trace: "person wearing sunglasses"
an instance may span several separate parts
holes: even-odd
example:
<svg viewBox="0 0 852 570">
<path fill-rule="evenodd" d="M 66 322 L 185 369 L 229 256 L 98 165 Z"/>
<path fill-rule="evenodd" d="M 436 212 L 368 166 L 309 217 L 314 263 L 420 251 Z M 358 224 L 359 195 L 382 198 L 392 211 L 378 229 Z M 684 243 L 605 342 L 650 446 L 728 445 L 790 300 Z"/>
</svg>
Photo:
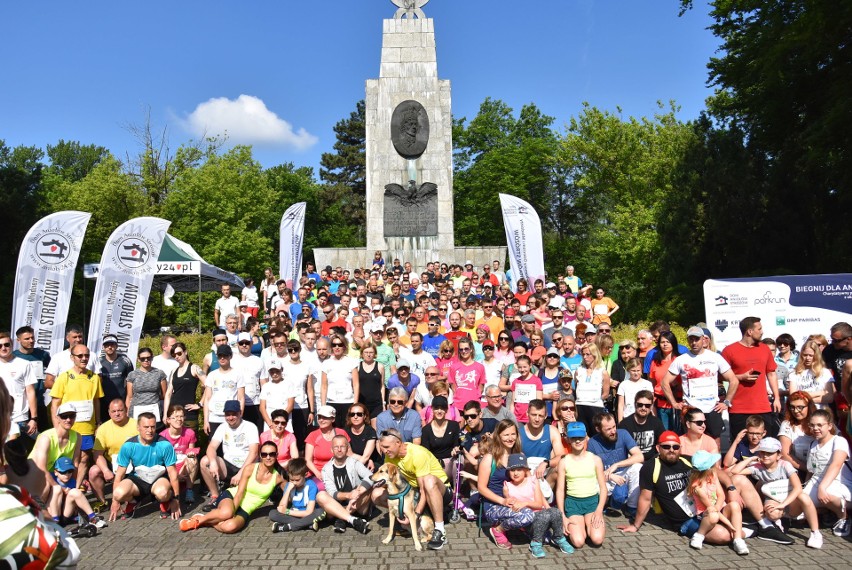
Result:
<svg viewBox="0 0 852 570">
<path fill-rule="evenodd" d="M 100 376 L 89 370 L 89 365 L 91 354 L 87 346 L 81 343 L 72 348 L 70 354 L 73 361 L 73 367 L 60 374 L 51 388 L 51 408 L 55 428 L 58 424 L 58 410 L 61 405 L 68 403 L 72 404 L 76 412 L 76 419 L 71 428 L 81 436 L 79 464 L 75 459 L 75 464 L 78 465 L 78 482 L 82 483 L 88 469 L 93 463 L 94 434 L 100 419 L 100 409 L 99 400 L 104 397 Z"/>
<path fill-rule="evenodd" d="M 205 514 L 200 513 L 180 521 L 179 528 L 183 532 L 209 526 L 224 534 L 232 534 L 238 532 L 247 525 L 252 513 L 264 504 L 272 495 L 274 490 L 283 486 L 284 481 L 282 469 L 277 462 L 278 450 L 274 442 L 268 441 L 261 445 L 258 462 L 243 471 L 238 483 L 223 492 L 215 509 Z"/>
<path fill-rule="evenodd" d="M 183 405 L 185 416 L 183 425 L 197 431 L 200 405 L 196 398 L 197 388 L 199 383 L 203 384 L 206 378 L 200 367 L 190 361 L 187 346 L 182 342 L 176 342 L 171 347 L 171 357 L 178 366 L 171 372 L 164 399 L 164 410 L 168 410 L 173 404 Z"/>
<path fill-rule="evenodd" d="M 703 450 L 712 453 L 719 453 L 719 447 L 716 439 L 706 434 L 707 426 L 706 414 L 697 408 L 689 408 L 684 415 L 684 424 L 686 429 L 686 433 L 680 437 L 681 453 L 684 458 L 688 460 L 699 450 Z"/>
<path fill-rule="evenodd" d="M 634 412 L 620 421 L 617 429 L 625 430 L 631 435 L 642 453 L 645 461 L 653 459 L 657 454 L 655 445 L 661 435 L 665 430 L 661 421 L 653 413 L 653 390 L 640 390 L 634 396 Z"/>
<path fill-rule="evenodd" d="M 356 401 L 360 392 L 359 379 L 353 373 L 358 364 L 356 360 L 348 356 L 348 343 L 342 335 L 332 335 L 330 339 L 331 357 L 321 364 L 321 387 L 320 402 L 322 406 L 328 405 L 336 409 L 335 426 L 341 429 L 345 424 L 345 415 L 350 405 Z"/>
<path fill-rule="evenodd" d="M 52 475 L 56 461 L 61 457 L 66 457 L 77 467 L 76 478 L 80 482 L 85 474 L 80 468 L 81 448 L 82 437 L 77 431 L 71 430 L 77 419 L 77 413 L 74 405 L 70 403 L 63 403 L 55 408 L 54 419 L 55 427 L 41 432 L 29 457 L 37 468 L 30 471 L 43 474 L 43 478 L 37 486 L 29 487 L 30 491 L 41 496 L 48 506 L 48 512 L 51 516 L 58 517 L 62 513 L 52 509 L 48 499 L 60 492 L 58 488 L 54 489 L 57 484 Z M 0 416 L 0 422 L 9 420 Z"/>
<path fill-rule="evenodd" d="M 167 387 L 167 381 L 164 371 L 152 367 L 153 351 L 148 348 L 141 348 L 138 352 L 139 368 L 130 372 L 127 378 L 127 388 L 126 405 L 132 418 L 137 419 L 142 412 L 150 412 L 154 415 L 158 423 L 161 422 L 162 414 L 159 406 L 161 399 L 165 394 Z"/>
<path fill-rule="evenodd" d="M 274 431 L 276 426 L 273 414 L 277 411 L 284 411 L 287 415 L 288 423 L 295 406 L 296 394 L 294 383 L 284 381 L 283 374 L 284 364 L 276 359 L 269 362 L 268 376 L 271 380 L 262 386 L 259 397 L 259 412 L 263 420 L 263 425 Z M 274 441 L 281 451 L 282 444 L 278 441 Z M 294 422 L 289 427 L 293 427 Z"/>
<path fill-rule="evenodd" d="M 420 445 L 422 436 L 422 424 L 420 415 L 415 411 L 407 407 L 409 396 L 405 388 L 395 387 L 388 391 L 388 409 L 377 416 L 376 421 L 376 429 L 377 433 L 390 429 L 395 429 L 402 435 L 403 441 Z"/>
<path fill-rule="evenodd" d="M 242 411 L 245 390 L 240 374 L 230 365 L 233 354 L 231 347 L 226 344 L 221 344 L 216 350 L 218 367 L 208 373 L 205 382 L 205 390 L 202 399 L 202 406 L 205 410 L 204 419 L 204 433 L 213 434 L 225 420 L 224 408 L 226 401 L 235 400 L 239 402 Z"/>
<path fill-rule="evenodd" d="M 270 412 L 271 422 L 270 428 L 262 432 L 259 437 L 261 444 L 271 442 L 277 446 L 277 463 L 282 469 L 286 469 L 290 460 L 299 457 L 299 452 L 297 444 L 296 437 L 287 429 L 290 417 L 289 413 L 285 409 L 277 408 Z"/>
<path fill-rule="evenodd" d="M 256 356 L 251 352 L 253 343 L 250 333 L 246 332 L 240 332 L 237 341 L 238 350 L 233 356 L 231 364 L 242 376 L 245 393 L 244 419 L 254 424 L 260 432 L 265 428 L 265 422 L 259 410 L 259 398 L 261 389 L 269 380 L 268 371 L 260 357 Z"/>
<path fill-rule="evenodd" d="M 6 332 L 0 332 L 0 378 L 5 380 L 13 400 L 11 419 L 19 428 L 21 434 L 25 434 L 32 440 L 36 439 L 38 432 L 38 413 L 36 395 L 36 388 L 38 381 L 34 372 L 35 367 L 22 358 L 18 358 L 13 352 L 13 346 L 10 333 Z"/>
</svg>

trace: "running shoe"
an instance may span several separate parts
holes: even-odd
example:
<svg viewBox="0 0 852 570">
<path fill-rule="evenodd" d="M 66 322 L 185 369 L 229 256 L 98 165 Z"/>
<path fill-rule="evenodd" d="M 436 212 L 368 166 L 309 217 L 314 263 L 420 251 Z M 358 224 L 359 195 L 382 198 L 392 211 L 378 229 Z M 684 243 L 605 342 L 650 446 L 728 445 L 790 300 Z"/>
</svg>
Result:
<svg viewBox="0 0 852 570">
<path fill-rule="evenodd" d="M 202 507 L 202 512 L 209 512 L 215 509 L 217 505 L 218 501 L 218 496 L 215 497 L 211 496 L 207 503 Z"/>
<path fill-rule="evenodd" d="M 198 528 L 200 523 L 200 519 L 203 515 L 197 514 L 187 519 L 182 519 L 179 524 L 179 529 L 183 532 L 194 530 Z"/>
<path fill-rule="evenodd" d="M 437 529 L 434 529 L 431 538 L 427 543 L 427 548 L 430 550 L 440 550 L 447 542 L 446 538 L 445 533 Z"/>
<path fill-rule="evenodd" d="M 806 546 L 812 548 L 817 549 L 821 549 L 823 545 L 823 537 L 820 531 L 812 531 L 809 538 L 806 543 Z"/>
<path fill-rule="evenodd" d="M 159 502 L 160 519 L 168 519 L 171 515 L 170 509 L 169 502 Z"/>
<path fill-rule="evenodd" d="M 345 533 L 346 529 L 346 522 L 341 519 L 336 519 L 334 523 L 333 529 L 335 533 Z M 353 525 L 354 527 L 354 522 Z"/>
<path fill-rule="evenodd" d="M 567 554 L 571 554 L 574 552 L 574 548 L 569 542 L 566 537 L 562 536 L 552 540 L 554 546 L 556 546 L 562 553 Z"/>
<path fill-rule="evenodd" d="M 489 532 L 496 545 L 498 548 L 508 550 L 512 548 L 512 544 L 503 532 L 496 529 L 496 527 L 490 527 Z"/>
<path fill-rule="evenodd" d="M 353 528 L 358 532 L 362 534 L 367 534 L 369 530 L 369 525 L 368 521 L 362 518 L 355 517 L 352 523 Z"/>
<path fill-rule="evenodd" d="M 543 547 L 542 543 L 536 542 L 531 542 L 529 546 L 529 550 L 531 554 L 534 558 L 546 558 L 546 553 Z"/>
<path fill-rule="evenodd" d="M 291 526 L 289 524 L 283 523 L 274 522 L 272 525 L 272 533 L 288 532 L 292 530 Z"/>
<path fill-rule="evenodd" d="M 108 508 L 109 504 L 106 501 L 98 500 L 96 502 L 92 503 L 91 507 L 92 507 L 93 512 L 99 514 L 103 512 Z"/>
<path fill-rule="evenodd" d="M 734 551 L 739 555 L 748 555 L 749 551 L 748 547 L 743 539 L 738 538 L 733 540 L 732 546 Z"/>
<path fill-rule="evenodd" d="M 187 488 L 184 495 L 184 503 L 188 505 L 193 504 L 195 501 L 195 497 L 194 492 L 192 488 Z"/>
<path fill-rule="evenodd" d="M 850 531 L 852 531 L 852 521 L 849 519 L 840 519 L 833 525 L 833 529 L 832 531 L 835 536 L 842 537 L 846 537 L 850 535 Z"/>
<path fill-rule="evenodd" d="M 757 534 L 757 539 L 778 543 L 776 544 L 789 545 L 794 544 L 795 541 L 777 527 L 778 526 L 773 525 L 768 527 L 758 529 Z"/>
<path fill-rule="evenodd" d="M 134 517 L 135 511 L 138 505 L 138 503 L 134 501 L 129 501 L 125 507 L 124 511 L 121 516 L 121 519 L 124 520 L 132 519 Z"/>
<path fill-rule="evenodd" d="M 104 528 L 108 526 L 106 521 L 101 517 L 97 515 L 93 515 L 95 516 L 89 518 L 88 522 L 97 528 L 100 529 Z"/>
<path fill-rule="evenodd" d="M 314 532 L 318 531 L 320 527 L 320 522 L 326 518 L 326 514 L 324 511 L 323 513 L 314 519 L 310 527 Z"/>
</svg>

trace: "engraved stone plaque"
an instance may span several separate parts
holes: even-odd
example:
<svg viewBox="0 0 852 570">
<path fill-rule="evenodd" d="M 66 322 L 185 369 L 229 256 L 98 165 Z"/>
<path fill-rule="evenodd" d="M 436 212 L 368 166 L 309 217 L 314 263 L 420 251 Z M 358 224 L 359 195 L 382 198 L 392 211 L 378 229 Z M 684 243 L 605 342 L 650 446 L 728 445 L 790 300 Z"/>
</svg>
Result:
<svg viewBox="0 0 852 570">
<path fill-rule="evenodd" d="M 410 181 L 407 189 L 398 184 L 389 184 L 385 186 L 384 201 L 384 237 L 407 237 L 438 236 L 438 211 L 437 188 L 435 184 L 427 182 L 418 187 L 414 181 Z"/>
<path fill-rule="evenodd" d="M 399 104 L 393 112 L 391 120 L 391 140 L 397 153 L 407 159 L 417 159 L 425 152 L 429 138 L 429 120 L 426 110 L 419 102 L 412 100 L 406 100 Z"/>
</svg>

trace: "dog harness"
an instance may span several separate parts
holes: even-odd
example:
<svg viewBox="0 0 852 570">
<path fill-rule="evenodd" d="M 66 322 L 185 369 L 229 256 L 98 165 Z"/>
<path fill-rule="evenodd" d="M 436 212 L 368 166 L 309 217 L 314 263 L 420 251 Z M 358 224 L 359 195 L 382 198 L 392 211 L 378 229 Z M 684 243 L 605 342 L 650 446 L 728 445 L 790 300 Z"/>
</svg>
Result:
<svg viewBox="0 0 852 570">
<path fill-rule="evenodd" d="M 398 518 L 403 519 L 405 518 L 404 511 L 404 501 L 402 500 L 411 490 L 411 486 L 407 481 L 405 486 L 400 492 L 393 494 L 389 494 L 388 497 L 389 500 L 398 500 Z"/>
</svg>

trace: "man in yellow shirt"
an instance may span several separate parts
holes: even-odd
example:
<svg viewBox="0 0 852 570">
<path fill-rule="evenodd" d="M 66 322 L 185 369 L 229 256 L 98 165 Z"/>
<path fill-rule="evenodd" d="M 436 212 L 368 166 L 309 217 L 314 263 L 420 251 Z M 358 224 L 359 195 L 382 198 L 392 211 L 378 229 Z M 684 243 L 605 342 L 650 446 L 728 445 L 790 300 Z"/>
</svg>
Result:
<svg viewBox="0 0 852 570">
<path fill-rule="evenodd" d="M 491 334 L 491 340 L 496 342 L 498 336 L 504 329 L 503 319 L 495 314 L 493 301 L 489 299 L 483 299 L 481 307 L 484 315 L 477 321 L 476 325 L 484 324 L 488 326 Z"/>
<path fill-rule="evenodd" d="M 111 419 L 98 427 L 95 433 L 94 452 L 94 463 L 89 471 L 89 480 L 99 502 L 92 506 L 97 511 L 106 506 L 104 490 L 106 484 L 114 479 L 113 464 L 113 458 L 116 457 L 121 447 L 128 439 L 135 437 L 138 433 L 136 420 L 128 416 L 124 400 L 117 398 L 110 402 L 108 410 Z"/>
<path fill-rule="evenodd" d="M 56 379 L 51 390 L 52 401 L 51 406 L 53 420 L 55 427 L 58 421 L 57 411 L 60 405 L 68 403 L 73 406 L 76 412 L 76 420 L 71 429 L 81 436 L 81 453 L 78 473 L 84 474 L 88 473 L 88 467 L 93 464 L 94 433 L 98 423 L 99 409 L 99 400 L 104 396 L 100 377 L 87 368 L 91 353 L 85 344 L 78 344 L 72 348 L 70 354 L 73 364 L 72 368 L 60 374 Z"/>
<path fill-rule="evenodd" d="M 444 503 L 452 499 L 446 485 L 447 477 L 441 464 L 430 451 L 419 445 L 404 442 L 399 431 L 391 428 L 382 431 L 379 435 L 379 447 L 385 455 L 385 460 L 397 466 L 401 474 L 412 487 L 419 492 L 419 499 L 415 508 L 415 513 L 422 514 L 425 510 L 427 504 L 434 520 L 435 528 L 426 548 L 439 551 L 446 543 L 444 520 Z M 372 499 L 377 505 L 387 507 L 388 490 L 380 487 L 373 490 Z"/>
</svg>

